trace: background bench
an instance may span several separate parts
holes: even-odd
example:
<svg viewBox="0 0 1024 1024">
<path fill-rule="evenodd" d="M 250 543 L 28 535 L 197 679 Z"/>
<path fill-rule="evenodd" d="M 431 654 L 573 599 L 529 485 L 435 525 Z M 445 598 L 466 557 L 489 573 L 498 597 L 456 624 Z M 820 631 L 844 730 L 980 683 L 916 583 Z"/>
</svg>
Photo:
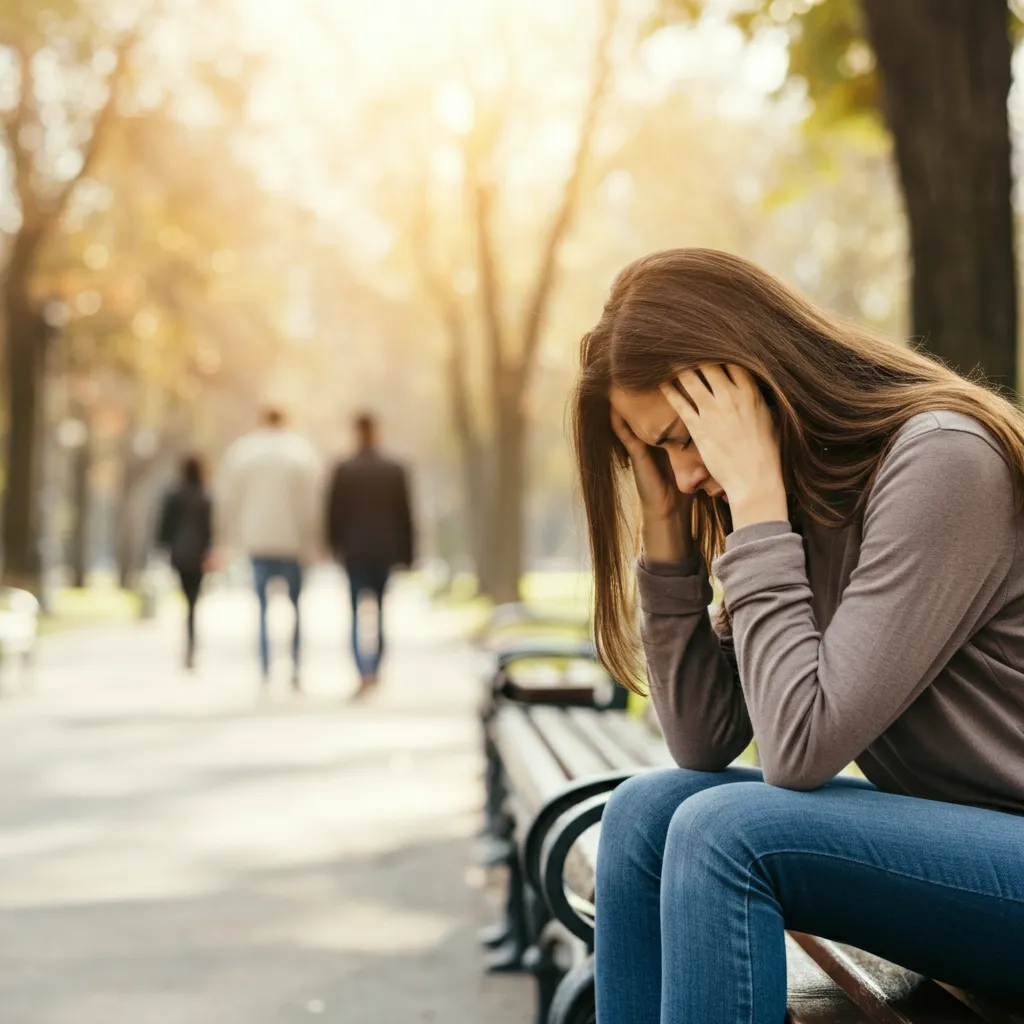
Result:
<svg viewBox="0 0 1024 1024">
<path fill-rule="evenodd" d="M 0 689 L 12 666 L 16 666 L 23 678 L 30 672 L 35 652 L 38 634 L 39 603 L 35 596 L 27 591 L 8 587 L 0 589 Z"/>
<path fill-rule="evenodd" d="M 498 792 L 501 813 L 511 839 L 507 859 L 508 879 L 505 941 L 495 950 L 489 965 L 492 970 L 529 970 L 535 976 L 538 988 L 538 1022 L 547 1021 L 560 984 L 576 965 L 586 963 L 590 952 L 585 932 L 575 915 L 586 912 L 585 901 L 576 902 L 575 893 L 586 892 L 593 875 L 588 865 L 596 856 L 593 833 L 568 834 L 563 827 L 594 799 L 602 799 L 622 781 L 645 767 L 666 766 L 671 762 L 663 743 L 640 722 L 619 711 L 531 705 L 506 705 L 498 710 L 491 729 L 500 773 Z M 567 877 L 569 886 L 551 887 L 551 895 L 565 900 L 571 909 L 555 915 L 543 877 L 557 860 L 559 881 Z M 550 847 L 552 837 L 560 837 L 565 849 Z"/>
<path fill-rule="evenodd" d="M 625 709 L 629 692 L 614 683 L 599 665 L 593 643 L 587 638 L 588 625 L 585 619 L 542 613 L 524 604 L 498 606 L 476 638 L 478 667 L 481 688 L 480 713 L 485 761 L 485 836 L 496 841 L 482 858 L 489 865 L 507 859 L 508 830 L 501 812 L 500 767 L 490 727 L 499 708 L 509 703 Z M 498 933 L 492 931 L 485 940 L 490 946 L 496 943 Z"/>
</svg>

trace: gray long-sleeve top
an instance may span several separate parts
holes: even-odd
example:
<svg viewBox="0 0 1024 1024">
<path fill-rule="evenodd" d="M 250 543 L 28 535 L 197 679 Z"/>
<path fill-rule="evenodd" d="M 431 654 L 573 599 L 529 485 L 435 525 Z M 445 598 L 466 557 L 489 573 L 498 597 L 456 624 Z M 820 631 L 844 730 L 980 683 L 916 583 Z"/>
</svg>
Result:
<svg viewBox="0 0 1024 1024">
<path fill-rule="evenodd" d="M 876 476 L 861 522 L 838 531 L 804 523 L 801 536 L 788 522 L 759 523 L 734 531 L 712 569 L 722 585 L 733 628 L 733 645 L 720 644 L 706 608 L 712 596 L 707 571 L 699 555 L 677 565 L 638 565 L 638 581 L 652 697 L 671 752 L 681 767 L 722 770 L 755 735 L 766 781 L 791 789 L 817 788 L 852 761 L 882 790 L 1024 813 L 1024 555 L 1009 468 L 996 442 L 976 420 L 953 412 L 917 415 L 903 427 Z"/>
</svg>

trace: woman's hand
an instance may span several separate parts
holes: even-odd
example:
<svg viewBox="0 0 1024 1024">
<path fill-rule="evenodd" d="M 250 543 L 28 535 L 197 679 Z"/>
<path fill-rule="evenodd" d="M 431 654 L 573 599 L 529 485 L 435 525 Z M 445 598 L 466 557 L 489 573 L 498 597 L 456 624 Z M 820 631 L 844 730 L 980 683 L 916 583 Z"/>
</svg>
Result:
<svg viewBox="0 0 1024 1024">
<path fill-rule="evenodd" d="M 643 550 L 647 559 L 656 562 L 677 562 L 686 557 L 692 549 L 692 540 L 688 523 L 693 498 L 680 492 L 671 477 L 662 472 L 649 447 L 635 435 L 624 418 L 613 408 L 611 412 L 613 430 L 628 454 L 641 505 Z"/>
<path fill-rule="evenodd" d="M 685 371 L 677 380 L 685 394 L 666 384 L 660 388 L 673 409 L 679 413 L 709 473 L 724 490 L 729 502 L 734 529 L 757 522 L 788 520 L 788 508 L 781 466 L 781 457 L 775 423 L 762 394 L 751 374 L 740 366 L 707 364 L 700 367 L 703 378 L 695 371 Z"/>
</svg>

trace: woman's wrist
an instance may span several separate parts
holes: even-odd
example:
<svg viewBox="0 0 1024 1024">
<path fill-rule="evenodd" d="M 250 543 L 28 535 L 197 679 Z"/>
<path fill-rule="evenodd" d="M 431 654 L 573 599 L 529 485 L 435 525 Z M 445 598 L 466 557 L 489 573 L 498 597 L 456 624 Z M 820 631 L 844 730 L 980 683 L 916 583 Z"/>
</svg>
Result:
<svg viewBox="0 0 1024 1024">
<path fill-rule="evenodd" d="M 643 552 L 646 560 L 650 562 L 669 563 L 681 562 L 692 553 L 693 543 L 690 531 L 680 511 L 667 516 L 643 516 L 641 532 Z"/>
<path fill-rule="evenodd" d="M 766 487 L 741 495 L 729 494 L 730 510 L 734 530 L 763 522 L 788 521 L 789 516 L 788 501 L 784 486 L 780 480 L 777 486 Z"/>
</svg>

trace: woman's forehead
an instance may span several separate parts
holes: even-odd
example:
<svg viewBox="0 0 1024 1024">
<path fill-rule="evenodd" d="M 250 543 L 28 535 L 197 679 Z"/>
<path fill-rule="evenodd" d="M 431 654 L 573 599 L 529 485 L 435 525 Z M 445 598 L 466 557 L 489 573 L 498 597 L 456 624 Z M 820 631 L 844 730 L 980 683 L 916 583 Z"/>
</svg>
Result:
<svg viewBox="0 0 1024 1024">
<path fill-rule="evenodd" d="M 614 386 L 609 391 L 609 399 L 613 407 L 627 422 L 637 436 L 648 443 L 652 443 L 679 418 L 660 390 L 654 390 L 639 392 L 628 392 Z"/>
</svg>

